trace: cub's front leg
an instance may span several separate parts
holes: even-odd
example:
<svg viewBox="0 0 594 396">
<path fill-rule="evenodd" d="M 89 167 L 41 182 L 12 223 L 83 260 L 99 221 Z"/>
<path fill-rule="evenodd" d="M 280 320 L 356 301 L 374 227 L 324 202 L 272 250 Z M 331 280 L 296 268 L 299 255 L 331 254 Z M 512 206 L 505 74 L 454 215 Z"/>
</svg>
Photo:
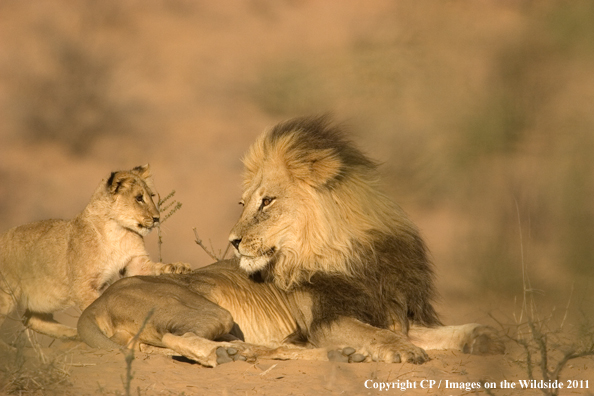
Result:
<svg viewBox="0 0 594 396">
<path fill-rule="evenodd" d="M 312 344 L 319 347 L 332 348 L 352 347 L 362 352 L 366 352 L 371 359 L 375 361 L 392 363 L 405 362 L 420 364 L 430 359 L 424 350 L 412 344 L 404 334 L 385 329 L 378 328 L 349 317 L 342 317 L 326 326 L 323 325 L 317 329 L 312 331 L 310 336 Z"/>
<path fill-rule="evenodd" d="M 179 274 L 188 273 L 192 271 L 192 270 L 189 264 L 182 262 L 177 262 L 171 263 L 166 264 L 162 263 L 154 263 L 156 266 L 156 275 L 165 274 Z"/>
<path fill-rule="evenodd" d="M 189 264 L 180 262 L 164 264 L 166 263 L 158 263 L 152 262 L 148 256 L 137 256 L 130 261 L 126 267 L 125 276 L 146 275 L 159 275 L 169 273 L 177 274 L 188 273 L 192 270 Z"/>
</svg>

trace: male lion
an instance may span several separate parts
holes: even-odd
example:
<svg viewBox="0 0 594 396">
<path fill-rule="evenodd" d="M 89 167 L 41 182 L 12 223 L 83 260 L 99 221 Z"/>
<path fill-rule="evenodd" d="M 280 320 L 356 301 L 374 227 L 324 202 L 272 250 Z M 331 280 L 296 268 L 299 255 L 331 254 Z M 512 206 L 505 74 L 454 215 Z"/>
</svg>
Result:
<svg viewBox="0 0 594 396">
<path fill-rule="evenodd" d="M 159 212 L 153 201 L 154 189 L 149 167 L 145 165 L 126 171 L 113 172 L 108 179 L 101 182 L 83 212 L 70 221 L 58 220 L 47 220 L 12 228 L 0 236 L 0 325 L 15 308 L 19 314 L 24 314 L 25 323 L 35 331 L 57 338 L 76 338 L 76 329 L 55 322 L 52 316 L 54 312 L 75 306 L 83 310 L 90 304 L 111 284 L 122 276 L 188 272 L 191 268 L 185 263 L 167 264 L 152 262 L 145 248 L 143 239 L 159 221 Z M 12 349 L 2 342 L 0 349 Z"/>
<path fill-rule="evenodd" d="M 211 341 L 229 332 L 250 343 L 276 349 L 256 348 L 252 345 L 220 344 L 228 350 L 234 345 L 245 356 L 253 354 L 279 358 L 320 358 L 318 350 L 283 347 L 291 344 L 325 349 L 353 347 L 370 359 L 386 362 L 424 362 L 429 358 L 423 349 L 456 349 L 472 353 L 497 353 L 503 351 L 503 345 L 493 330 L 482 325 L 442 326 L 431 303 L 434 296 L 433 274 L 424 243 L 412 221 L 377 188 L 376 166 L 323 117 L 294 119 L 277 125 L 258 139 L 244 158 L 245 174 L 242 201 L 243 213 L 231 232 L 230 241 L 236 250 L 237 259 L 216 263 L 188 274 L 155 278 L 143 277 L 125 279 L 113 285 L 81 315 L 78 325 L 81 338 L 92 346 L 111 348 L 130 341 L 151 309 L 155 311 L 147 322 L 147 328 L 140 336 L 140 342 L 169 348 L 207 365 L 214 365 L 217 345 Z"/>
</svg>

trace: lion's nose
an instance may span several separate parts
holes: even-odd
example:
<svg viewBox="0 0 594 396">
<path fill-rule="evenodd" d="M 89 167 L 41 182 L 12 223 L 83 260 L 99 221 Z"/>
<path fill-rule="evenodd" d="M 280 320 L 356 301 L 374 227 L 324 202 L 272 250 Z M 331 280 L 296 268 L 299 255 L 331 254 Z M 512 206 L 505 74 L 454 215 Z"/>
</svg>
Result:
<svg viewBox="0 0 594 396">
<path fill-rule="evenodd" d="M 239 238 L 231 240 L 231 244 L 237 249 L 239 249 L 239 246 L 242 240 L 241 238 Z"/>
</svg>

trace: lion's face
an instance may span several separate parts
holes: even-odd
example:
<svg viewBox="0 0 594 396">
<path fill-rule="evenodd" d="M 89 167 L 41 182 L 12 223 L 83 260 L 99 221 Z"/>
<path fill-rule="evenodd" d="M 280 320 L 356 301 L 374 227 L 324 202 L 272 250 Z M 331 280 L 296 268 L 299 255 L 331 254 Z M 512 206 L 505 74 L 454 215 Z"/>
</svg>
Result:
<svg viewBox="0 0 594 396">
<path fill-rule="evenodd" d="M 146 166 L 134 168 L 132 171 L 127 171 L 113 172 L 107 183 L 107 187 L 112 199 L 112 205 L 111 210 L 112 218 L 118 222 L 121 226 L 130 230 L 142 236 L 146 235 L 158 224 L 160 217 L 159 212 L 153 200 L 154 194 L 151 188 L 152 182 L 147 164 Z"/>
<path fill-rule="evenodd" d="M 300 135 L 288 134 L 275 140 L 270 145 L 271 136 L 265 133 L 252 147 L 244 160 L 246 167 L 243 193 L 241 203 L 244 207 L 241 217 L 232 230 L 229 238 L 240 260 L 240 267 L 248 273 L 259 272 L 274 263 L 274 273 L 283 273 L 294 272 L 296 276 L 306 267 L 313 266 L 332 252 L 326 246 L 335 242 L 337 236 L 343 236 L 331 224 L 339 205 L 327 194 L 321 191 L 330 189 L 325 184 L 340 172 L 341 162 L 337 159 L 332 150 L 326 148 L 305 150 L 294 146 Z M 339 242 L 335 245 L 342 247 L 343 243 Z M 281 282 L 284 275 L 276 279 Z"/>
<path fill-rule="evenodd" d="M 240 267 L 250 274 L 262 270 L 272 262 L 278 255 L 282 255 L 285 248 L 291 246 L 291 242 L 296 240 L 295 230 L 298 219 L 299 208 L 298 191 L 290 182 L 288 173 L 280 166 L 264 170 L 247 185 L 240 202 L 243 206 L 243 211 L 240 218 L 230 233 L 230 240 L 236 250 L 236 254 L 240 259 Z"/>
</svg>

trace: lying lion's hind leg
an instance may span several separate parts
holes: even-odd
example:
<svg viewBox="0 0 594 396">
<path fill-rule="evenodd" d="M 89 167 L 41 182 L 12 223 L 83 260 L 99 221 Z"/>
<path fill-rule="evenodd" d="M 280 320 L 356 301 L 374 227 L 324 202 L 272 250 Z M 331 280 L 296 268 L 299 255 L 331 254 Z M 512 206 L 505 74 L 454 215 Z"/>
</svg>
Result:
<svg viewBox="0 0 594 396">
<path fill-rule="evenodd" d="M 358 353 L 352 348 L 345 348 L 338 350 L 329 350 L 325 348 L 307 348 L 290 345 L 285 345 L 273 348 L 246 343 L 240 341 L 226 342 L 218 342 L 209 340 L 191 333 L 187 333 L 182 336 L 171 334 L 165 334 L 162 340 L 165 347 L 185 357 L 193 360 L 205 366 L 212 367 L 217 365 L 234 361 L 244 361 L 253 362 L 257 359 L 290 360 L 306 360 L 348 362 L 362 362 L 367 358 L 363 355 Z M 160 353 L 170 354 L 166 349 Z"/>
<path fill-rule="evenodd" d="M 504 353 L 505 346 L 497 331 L 490 327 L 474 323 L 456 326 L 441 326 L 430 328 L 411 325 L 408 335 L 411 342 L 420 347 L 427 350 L 458 350 L 466 353 L 479 355 L 498 354 Z"/>
<path fill-rule="evenodd" d="M 59 323 L 54 320 L 52 314 L 44 314 L 34 313 L 27 311 L 23 319 L 23 321 L 26 326 L 39 333 L 50 336 L 54 338 L 61 339 L 73 340 L 77 339 L 77 331 L 76 329 Z"/>
<path fill-rule="evenodd" d="M 187 344 L 185 340 L 175 340 L 168 336 L 168 340 L 169 344 L 178 349 L 176 350 L 166 347 L 158 347 L 151 345 L 141 343 L 139 346 L 139 351 L 151 354 L 158 354 L 166 356 L 181 356 L 198 362 L 203 358 L 196 358 L 196 352 L 190 353 L 184 348 L 180 348 L 178 344 L 183 343 Z M 217 365 L 234 361 L 254 361 L 255 357 L 251 355 L 249 360 L 244 354 L 238 353 L 239 349 L 226 343 L 223 343 L 218 340 L 215 352 Z M 189 332 L 184 338 L 192 338 L 192 336 Z M 208 355 L 212 354 L 212 350 L 208 350 L 206 354 Z M 199 353 L 200 356 L 206 355 L 203 353 Z M 202 341 L 194 340 L 196 342 L 200 342 Z M 194 359 L 190 357 L 194 355 Z M 211 364 L 203 364 L 207 366 Z M 178 336 L 172 335 L 175 337 L 180 337 Z"/>
<path fill-rule="evenodd" d="M 233 344 L 225 342 L 215 342 L 191 333 L 187 333 L 181 336 L 168 333 L 163 335 L 162 342 L 165 347 L 177 352 L 183 356 L 193 360 L 207 367 L 214 367 L 219 364 L 226 362 L 224 361 L 219 361 L 217 351 L 220 348 L 233 348 L 232 355 L 237 355 L 237 350 Z"/>
<path fill-rule="evenodd" d="M 182 336 L 188 333 L 210 340 L 216 340 L 222 337 L 226 340 L 232 340 L 229 334 L 235 325 L 233 318 L 227 310 L 194 293 L 188 293 L 185 297 L 182 303 L 176 301 L 156 311 L 152 319 L 152 324 L 157 330 L 163 334 L 170 333 L 178 336 Z"/>
</svg>

